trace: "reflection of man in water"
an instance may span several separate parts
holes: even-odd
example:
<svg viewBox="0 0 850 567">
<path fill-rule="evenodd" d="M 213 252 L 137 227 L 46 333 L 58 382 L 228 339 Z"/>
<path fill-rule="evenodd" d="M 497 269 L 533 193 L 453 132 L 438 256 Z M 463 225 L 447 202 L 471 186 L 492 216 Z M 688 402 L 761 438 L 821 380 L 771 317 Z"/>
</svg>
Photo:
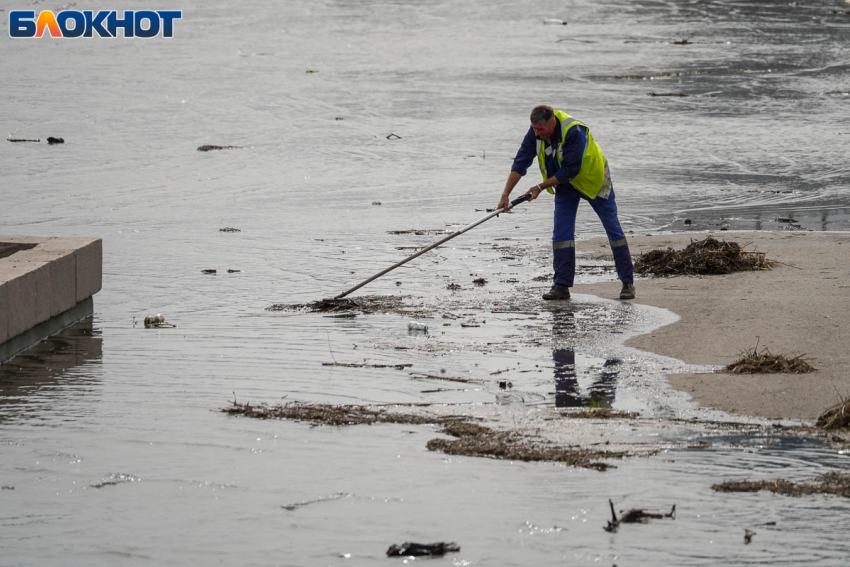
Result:
<svg viewBox="0 0 850 567">
<path fill-rule="evenodd" d="M 575 268 L 575 224 L 577 208 L 581 199 L 588 201 L 602 222 L 608 236 L 619 278 L 623 283 L 619 298 L 632 300 L 635 296 L 632 261 L 626 239 L 618 220 L 616 203 L 607 160 L 586 125 L 567 114 L 549 106 L 541 105 L 534 108 L 531 114 L 531 126 L 525 137 L 517 154 L 497 208 L 506 208 L 510 206 L 509 196 L 536 156 L 544 181 L 528 190 L 532 199 L 536 199 L 544 188 L 555 196 L 553 247 L 554 285 L 542 298 L 549 300 L 570 299 L 569 287 L 573 287 Z"/>
<path fill-rule="evenodd" d="M 590 387 L 588 396 L 580 396 L 575 361 L 575 352 L 571 349 L 555 349 L 553 353 L 555 384 L 556 388 L 555 401 L 556 407 L 582 407 L 586 406 L 599 407 L 611 407 L 615 397 L 615 393 L 619 361 L 615 359 L 606 360 L 604 367 L 599 376 Z"/>
</svg>

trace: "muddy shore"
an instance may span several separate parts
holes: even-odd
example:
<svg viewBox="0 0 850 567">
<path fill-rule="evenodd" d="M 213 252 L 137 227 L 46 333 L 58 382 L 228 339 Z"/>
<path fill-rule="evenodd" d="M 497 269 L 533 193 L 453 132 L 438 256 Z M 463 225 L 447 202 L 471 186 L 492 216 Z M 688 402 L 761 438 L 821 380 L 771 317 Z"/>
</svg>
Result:
<svg viewBox="0 0 850 567">
<path fill-rule="evenodd" d="M 626 345 L 672 357 L 694 364 L 728 365 L 747 349 L 767 347 L 771 353 L 792 356 L 804 355 L 818 371 L 810 374 L 674 374 L 667 377 L 672 386 L 691 395 L 699 404 L 740 415 L 813 420 L 843 397 L 850 395 L 850 351 L 847 347 L 847 322 L 850 312 L 850 267 L 846 259 L 850 253 L 850 234 L 840 233 L 718 231 L 709 235 L 719 239 L 736 241 L 750 251 L 765 252 L 768 259 L 781 262 L 771 270 L 702 277 L 641 278 L 636 279 L 637 297 L 635 302 L 669 309 L 680 317 L 679 321 L 628 341 Z M 654 249 L 668 247 L 678 249 L 705 237 L 705 233 L 628 235 L 633 256 Z M 579 243 L 578 254 L 587 258 L 611 258 L 606 239 L 593 239 Z M 620 282 L 575 285 L 574 292 L 609 298 L 616 297 Z"/>
</svg>

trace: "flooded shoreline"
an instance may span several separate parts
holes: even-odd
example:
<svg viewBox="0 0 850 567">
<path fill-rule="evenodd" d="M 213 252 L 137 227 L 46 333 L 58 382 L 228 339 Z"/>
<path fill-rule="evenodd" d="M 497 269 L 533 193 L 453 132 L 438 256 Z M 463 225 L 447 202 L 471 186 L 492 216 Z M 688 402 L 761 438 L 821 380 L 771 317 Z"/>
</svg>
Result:
<svg viewBox="0 0 850 567">
<path fill-rule="evenodd" d="M 610 163 L 623 228 L 630 239 L 665 229 L 686 235 L 754 228 L 792 235 L 850 230 L 845 151 L 849 20 L 842 0 L 795 3 L 752 0 L 535 3 L 479 0 L 245 2 L 236 14 L 229 3 L 187 1 L 172 39 L 15 40 L 3 34 L 0 166 L 3 235 L 94 236 L 103 238 L 103 290 L 94 297 L 94 316 L 0 368 L 0 562 L 5 566 L 138 563 L 360 566 L 407 561 L 385 556 L 391 543 L 457 542 L 461 550 L 428 561 L 441 565 L 843 565 L 849 553 L 846 497 L 716 492 L 710 487 L 727 481 L 804 483 L 847 468 L 847 452 L 828 435 L 798 429 L 811 415 L 789 403 L 796 419 L 746 418 L 700 408 L 663 379 L 719 367 L 754 340 L 711 318 L 716 311 L 757 320 L 754 299 L 703 311 L 697 320 L 661 300 L 687 302 L 692 281 L 665 286 L 653 306 L 614 301 L 611 263 L 585 247 L 572 304 L 557 306 L 538 299 L 550 284 L 552 203 L 544 197 L 486 223 L 362 289 L 363 296 L 393 297 L 394 308 L 354 311 L 265 310 L 329 298 L 478 218 L 495 205 L 534 104 L 548 103 L 588 123 Z M 624 452 L 604 471 L 555 463 L 474 457 L 428 450 L 429 441 L 458 439 L 426 424 L 382 424 L 335 427 L 272 419 L 246 419 L 221 413 L 234 399 L 241 403 L 373 407 L 443 419 L 462 416 L 494 432 L 525 431 L 552 447 Z M 788 352 L 796 343 L 774 344 L 771 332 L 789 328 L 808 341 L 811 326 L 834 325 L 834 336 L 844 336 L 844 322 L 805 314 L 759 330 L 773 352 Z M 701 320 L 720 329 L 704 359 L 669 351 Z M 607 531 L 612 502 L 618 514 L 634 509 L 677 514 Z M 576 229 L 580 244 L 604 234 L 590 208 L 581 205 Z M 847 291 L 832 267 L 804 272 L 836 286 L 812 301 L 839 298 Z M 710 383 L 732 406 L 740 399 L 734 383 Z M 628 416 L 611 419 L 569 417 L 602 409 Z M 638 301 L 650 299 L 650 285 L 638 285 Z M 803 401 L 781 378 L 773 386 Z M 145 318 L 158 315 L 168 323 L 144 326 Z M 759 401 L 742 405 L 773 415 Z M 779 281 L 767 297 L 790 287 Z"/>
</svg>

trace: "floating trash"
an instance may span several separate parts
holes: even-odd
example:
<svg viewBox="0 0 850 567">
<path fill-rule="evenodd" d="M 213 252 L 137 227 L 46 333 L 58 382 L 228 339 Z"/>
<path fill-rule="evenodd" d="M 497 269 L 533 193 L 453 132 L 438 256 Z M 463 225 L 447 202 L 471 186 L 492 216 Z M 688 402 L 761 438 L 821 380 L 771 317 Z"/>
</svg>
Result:
<svg viewBox="0 0 850 567">
<path fill-rule="evenodd" d="M 166 322 L 165 318 L 162 314 L 158 314 L 153 316 L 146 316 L 144 320 L 144 324 L 145 328 L 174 328 L 177 326 Z"/>
<path fill-rule="evenodd" d="M 225 146 L 217 145 L 202 145 L 197 148 L 197 151 L 207 152 L 209 151 L 229 149 L 240 149 L 242 146 L 237 146 L 229 145 Z"/>
<path fill-rule="evenodd" d="M 567 25 L 567 22 L 560 19 L 552 18 L 547 18 L 543 19 L 543 24 L 546 25 Z"/>
<path fill-rule="evenodd" d="M 428 326 L 424 324 L 413 321 L 408 323 L 408 330 L 415 332 L 421 332 L 428 335 Z"/>
<path fill-rule="evenodd" d="M 460 551 L 460 546 L 453 542 L 448 543 L 442 542 L 426 544 L 422 544 L 409 542 L 405 542 L 399 545 L 394 544 L 389 547 L 386 553 L 390 557 L 407 556 L 441 556 L 448 552 L 456 552 Z"/>
<path fill-rule="evenodd" d="M 47 138 L 47 140 L 48 144 L 52 145 L 57 144 L 63 144 L 65 143 L 64 139 L 60 137 L 61 138 L 52 137 L 52 136 Z"/>
</svg>

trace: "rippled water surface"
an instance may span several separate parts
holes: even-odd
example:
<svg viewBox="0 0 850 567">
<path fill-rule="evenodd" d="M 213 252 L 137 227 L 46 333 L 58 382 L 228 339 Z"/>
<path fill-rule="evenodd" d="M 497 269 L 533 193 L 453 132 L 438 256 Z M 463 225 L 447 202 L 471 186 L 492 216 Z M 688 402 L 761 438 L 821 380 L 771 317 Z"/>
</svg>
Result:
<svg viewBox="0 0 850 567">
<path fill-rule="evenodd" d="M 496 203 L 533 104 L 548 102 L 588 122 L 609 159 L 625 230 L 735 228 L 794 230 L 849 230 L 848 139 L 850 4 L 839 1 L 419 1 L 219 2 L 185 2 L 172 40 L 14 40 L 0 33 L 0 123 L 8 137 L 42 139 L 41 144 L 0 142 L 0 235 L 97 235 L 104 240 L 104 283 L 92 317 L 0 367 L 0 565 L 129 564 L 374 565 L 392 542 L 458 541 L 462 550 L 433 563 L 458 565 L 755 565 L 845 565 L 850 504 L 837 497 L 714 493 L 710 485 L 726 479 L 807 478 L 848 467 L 847 456 L 813 438 L 769 432 L 756 422 L 734 432 L 711 425 L 728 417 L 697 408 L 664 384 L 664 373 L 684 369 L 683 363 L 624 348 L 623 339 L 675 320 L 664 311 L 584 296 L 563 307 L 536 299 L 548 287 L 551 205 L 545 197 L 486 223 L 356 293 L 400 295 L 417 316 L 386 313 L 338 319 L 304 311 L 265 311 L 273 303 L 298 304 L 334 295 L 480 216 Z M 567 444 L 627 444 L 661 452 L 617 461 L 609 472 L 443 455 L 424 448 L 439 433 L 427 426 L 376 425 L 341 428 L 227 417 L 217 409 L 239 402 L 425 403 L 520 428 L 537 428 Z M 609 497 L 620 508 L 677 509 L 677 517 L 605 532 Z M 550 419 L 569 407 L 593 405 L 640 412 L 641 419 L 607 422 Z M 610 264 L 581 260 L 580 281 L 613 278 Z M 582 237 L 602 234 L 597 218 L 583 205 L 577 229 Z M 177 328 L 143 329 L 144 316 L 162 312 Z M 107 6 L 81 4 L 75 9 L 146 8 L 119 1 Z M 404 369 L 321 365 L 332 364 L 412 364 Z M 412 317 L 430 326 L 428 335 L 407 332 Z M 198 153 L 201 144 L 238 145 L 239 149 Z M 64 137 L 65 145 L 47 146 L 47 136 Z M 426 376 L 461 377 L 472 382 L 451 382 Z M 757 532 L 745 545 L 744 529 Z"/>
</svg>

